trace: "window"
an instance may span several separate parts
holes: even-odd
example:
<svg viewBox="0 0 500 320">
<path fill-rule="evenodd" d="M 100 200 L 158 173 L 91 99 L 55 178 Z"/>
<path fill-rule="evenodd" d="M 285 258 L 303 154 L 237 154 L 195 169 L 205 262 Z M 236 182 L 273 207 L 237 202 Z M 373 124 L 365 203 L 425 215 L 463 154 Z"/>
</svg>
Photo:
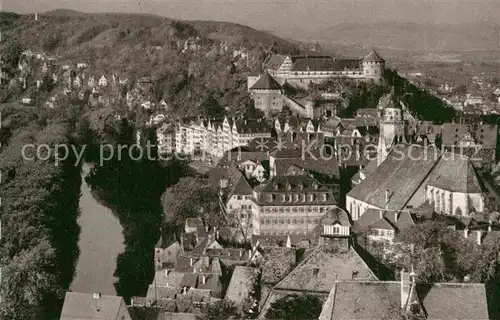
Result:
<svg viewBox="0 0 500 320">
<path fill-rule="evenodd" d="M 286 222 L 287 224 L 291 224 L 291 219 L 287 219 Z"/>
<path fill-rule="evenodd" d="M 304 219 L 302 218 L 301 217 L 299 223 L 302 224 L 304 224 Z"/>
<path fill-rule="evenodd" d="M 294 218 L 292 221 L 293 224 L 297 224 L 297 219 Z"/>
<path fill-rule="evenodd" d="M 277 224 L 278 222 L 278 220 L 276 219 L 271 220 L 273 221 L 273 224 Z"/>
<path fill-rule="evenodd" d="M 237 198 L 237 200 L 242 200 L 242 196 L 240 195 L 238 195 Z"/>
<path fill-rule="evenodd" d="M 284 224 L 284 219 L 279 219 L 279 224 Z"/>
<path fill-rule="evenodd" d="M 320 207 L 320 213 L 322 213 L 326 210 L 325 209 L 324 207 Z"/>
<path fill-rule="evenodd" d="M 284 208 L 282 207 L 280 207 L 279 210 L 280 213 L 283 213 L 284 212 Z"/>
<path fill-rule="evenodd" d="M 266 223 L 265 219 L 261 219 L 260 221 L 262 225 L 265 225 Z"/>
</svg>

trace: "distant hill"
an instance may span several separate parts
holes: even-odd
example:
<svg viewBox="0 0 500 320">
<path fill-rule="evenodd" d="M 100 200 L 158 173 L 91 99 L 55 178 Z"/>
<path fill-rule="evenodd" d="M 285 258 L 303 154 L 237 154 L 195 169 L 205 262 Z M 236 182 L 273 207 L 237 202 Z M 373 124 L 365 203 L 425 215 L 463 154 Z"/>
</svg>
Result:
<svg viewBox="0 0 500 320">
<path fill-rule="evenodd" d="M 180 115 L 191 114 L 199 114 L 198 106 L 207 99 L 213 98 L 222 106 L 231 111 L 244 105 L 248 95 L 246 88 L 246 76 L 251 69 L 261 63 L 270 48 L 283 53 L 298 52 L 298 46 L 276 36 L 241 25 L 227 22 L 199 21 L 180 21 L 152 15 L 136 14 L 103 13 L 91 14 L 68 10 L 57 10 L 38 15 L 38 21 L 31 15 L 9 15 L 9 23 L 0 24 L 3 40 L 0 44 L 0 51 L 14 41 L 20 42 L 23 48 L 58 57 L 59 64 L 73 64 L 79 62 L 87 62 L 90 67 L 89 72 L 97 76 L 111 73 L 132 79 L 147 76 L 155 82 L 153 95 L 155 100 L 164 99 L 177 110 Z M 248 58 L 233 57 L 232 49 L 242 49 L 248 54 Z"/>
<path fill-rule="evenodd" d="M 483 23 L 450 25 L 438 25 L 394 22 L 386 22 L 364 23 L 365 22 L 339 24 L 323 30 L 320 30 L 308 37 L 311 39 L 349 45 L 375 46 L 381 48 L 395 50 L 403 50 L 425 52 L 452 52 L 500 50 L 500 24 Z"/>
</svg>

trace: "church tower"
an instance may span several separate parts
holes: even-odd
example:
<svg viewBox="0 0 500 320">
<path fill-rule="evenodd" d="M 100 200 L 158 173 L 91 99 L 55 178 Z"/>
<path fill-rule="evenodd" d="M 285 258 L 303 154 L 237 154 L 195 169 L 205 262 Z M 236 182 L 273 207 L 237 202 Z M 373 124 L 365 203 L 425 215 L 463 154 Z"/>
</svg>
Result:
<svg viewBox="0 0 500 320">
<path fill-rule="evenodd" d="M 405 126 L 403 116 L 403 111 L 400 104 L 396 99 L 394 89 L 388 94 L 380 99 L 378 108 L 382 110 L 382 118 L 380 122 L 380 132 L 379 141 L 377 149 L 377 164 L 380 165 L 386 158 L 388 154 L 395 144 L 400 143 L 406 143 L 405 136 Z"/>
</svg>

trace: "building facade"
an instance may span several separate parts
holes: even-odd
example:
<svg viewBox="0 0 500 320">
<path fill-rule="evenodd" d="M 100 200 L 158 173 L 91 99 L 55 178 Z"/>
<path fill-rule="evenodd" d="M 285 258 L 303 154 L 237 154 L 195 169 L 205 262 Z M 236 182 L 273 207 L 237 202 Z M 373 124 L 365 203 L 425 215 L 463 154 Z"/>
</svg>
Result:
<svg viewBox="0 0 500 320">
<path fill-rule="evenodd" d="M 276 235 L 299 234 L 306 234 L 314 229 L 318 224 L 323 216 L 330 210 L 337 207 L 333 192 L 328 188 L 320 184 L 308 175 L 296 176 L 279 176 L 272 178 L 269 182 L 254 189 L 252 209 L 253 214 L 252 218 L 253 232 L 256 235 Z"/>
</svg>

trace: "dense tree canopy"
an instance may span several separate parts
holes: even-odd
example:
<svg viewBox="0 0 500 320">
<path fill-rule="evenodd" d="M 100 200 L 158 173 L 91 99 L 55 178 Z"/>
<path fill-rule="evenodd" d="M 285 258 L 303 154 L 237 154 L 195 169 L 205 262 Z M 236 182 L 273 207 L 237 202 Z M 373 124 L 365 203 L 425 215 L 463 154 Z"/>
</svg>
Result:
<svg viewBox="0 0 500 320">
<path fill-rule="evenodd" d="M 448 228 L 444 222 L 429 220 L 402 231 L 398 236 L 401 243 L 394 245 L 392 253 L 387 257 L 386 261 L 393 269 L 398 270 L 404 268 L 408 270 L 412 267 L 417 270 L 419 280 L 425 282 L 431 282 L 462 281 L 466 278 L 473 282 L 498 281 L 500 274 L 500 258 L 498 254 L 500 247 L 499 243 L 500 237 L 496 232 L 487 235 L 482 245 L 477 245 L 475 236 L 465 237 L 457 231 Z"/>
<path fill-rule="evenodd" d="M 311 295 L 288 295 L 275 301 L 271 305 L 265 316 L 266 319 L 279 320 L 285 319 L 296 320 L 311 320 L 318 319 L 322 308 L 322 301 L 317 296 Z"/>
</svg>

